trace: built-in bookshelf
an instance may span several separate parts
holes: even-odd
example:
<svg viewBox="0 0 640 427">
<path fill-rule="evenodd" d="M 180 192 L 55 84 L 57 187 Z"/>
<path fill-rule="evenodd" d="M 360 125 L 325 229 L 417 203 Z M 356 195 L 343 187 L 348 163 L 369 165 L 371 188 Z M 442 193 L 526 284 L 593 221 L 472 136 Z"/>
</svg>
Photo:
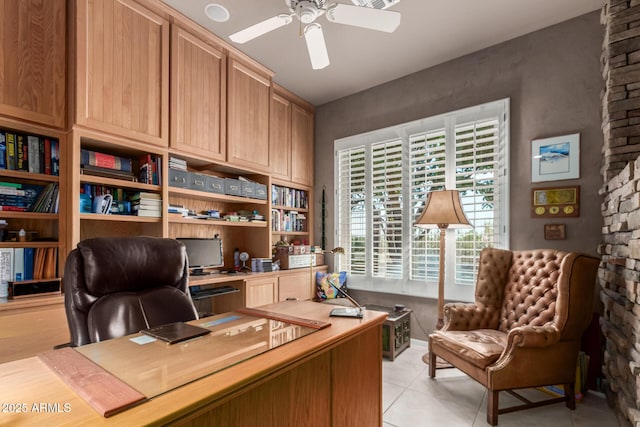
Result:
<svg viewBox="0 0 640 427">
<path fill-rule="evenodd" d="M 0 299 L 8 296 L 8 283 L 29 280 L 53 279 L 58 277 L 60 269 L 59 253 L 64 252 L 64 237 L 61 238 L 61 217 L 64 211 L 63 203 L 65 190 L 60 186 L 61 166 L 61 151 L 64 140 L 64 136 L 54 130 L 3 118 L 0 121 Z"/>
<path fill-rule="evenodd" d="M 309 229 L 310 218 L 309 199 L 310 191 L 306 189 L 296 188 L 283 185 L 271 184 L 271 231 L 274 236 L 273 241 L 300 241 L 300 243 L 308 243 L 310 234 Z"/>
</svg>

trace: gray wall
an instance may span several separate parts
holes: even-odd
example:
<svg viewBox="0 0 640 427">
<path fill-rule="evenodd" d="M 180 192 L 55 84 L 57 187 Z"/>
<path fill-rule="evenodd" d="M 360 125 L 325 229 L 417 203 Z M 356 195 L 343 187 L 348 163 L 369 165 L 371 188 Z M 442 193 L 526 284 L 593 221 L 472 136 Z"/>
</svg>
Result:
<svg viewBox="0 0 640 427">
<path fill-rule="evenodd" d="M 597 11 L 407 76 L 321 106 L 316 109 L 315 154 L 315 243 L 319 245 L 321 238 L 320 199 L 323 187 L 327 189 L 327 248 L 333 247 L 333 140 L 340 138 L 508 97 L 511 101 L 510 142 L 510 197 L 511 249 L 554 248 L 596 254 L 601 235 L 602 220 L 600 212 L 601 197 L 597 193 L 602 185 L 601 168 L 603 137 L 600 127 L 600 94 L 603 84 L 600 72 L 600 55 L 603 36 Z M 531 140 L 561 135 L 580 132 L 581 165 L 580 179 L 531 184 Z M 581 185 L 580 217 L 554 220 L 530 218 L 531 188 L 566 185 Z M 402 303 L 416 311 L 418 319 L 426 331 L 433 329 L 435 310 L 434 302 L 429 299 L 358 292 L 364 303 Z M 566 223 L 567 240 L 544 240 L 543 225 L 552 222 Z M 422 336 L 414 327 L 414 337 Z"/>
</svg>

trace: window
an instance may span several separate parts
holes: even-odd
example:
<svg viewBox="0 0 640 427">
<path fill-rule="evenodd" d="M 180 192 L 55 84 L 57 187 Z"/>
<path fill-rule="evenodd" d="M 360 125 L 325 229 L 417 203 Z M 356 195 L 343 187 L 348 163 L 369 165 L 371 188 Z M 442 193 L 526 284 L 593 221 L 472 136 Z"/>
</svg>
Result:
<svg viewBox="0 0 640 427">
<path fill-rule="evenodd" d="M 479 253 L 486 246 L 506 248 L 508 244 L 508 126 L 509 100 L 505 99 L 487 104 L 342 139 L 335 141 L 336 225 L 336 244 L 345 248 L 346 254 L 336 258 L 339 268 L 350 272 L 350 286 L 358 289 L 436 297 L 439 265 L 439 231 L 422 229 L 413 225 L 423 210 L 428 192 L 445 188 L 459 190 L 465 214 L 474 227 L 470 229 L 446 230 L 445 267 L 447 298 L 472 301 Z"/>
</svg>

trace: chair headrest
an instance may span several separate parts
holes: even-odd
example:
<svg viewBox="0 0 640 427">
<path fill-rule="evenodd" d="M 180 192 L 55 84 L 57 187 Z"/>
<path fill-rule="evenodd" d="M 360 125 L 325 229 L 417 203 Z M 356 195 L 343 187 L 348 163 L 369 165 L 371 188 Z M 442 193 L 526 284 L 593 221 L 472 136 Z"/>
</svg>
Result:
<svg viewBox="0 0 640 427">
<path fill-rule="evenodd" d="M 85 284 L 88 292 L 98 297 L 116 292 L 136 292 L 160 286 L 173 286 L 178 287 L 187 269 L 187 261 L 186 250 L 183 244 L 177 240 L 151 237 L 121 237 L 117 238 L 97 238 L 84 240 L 78 244 L 78 249 L 82 258 Z"/>
</svg>

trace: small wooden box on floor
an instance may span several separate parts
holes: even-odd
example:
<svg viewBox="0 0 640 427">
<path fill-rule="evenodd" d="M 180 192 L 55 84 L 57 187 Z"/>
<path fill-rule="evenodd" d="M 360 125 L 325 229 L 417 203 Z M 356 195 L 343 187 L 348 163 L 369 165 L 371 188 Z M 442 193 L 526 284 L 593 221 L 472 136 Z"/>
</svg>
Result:
<svg viewBox="0 0 640 427">
<path fill-rule="evenodd" d="M 382 337 L 383 357 L 387 357 L 389 360 L 393 361 L 397 355 L 410 346 L 410 315 L 412 310 L 405 308 L 401 311 L 397 311 L 393 308 L 375 305 L 367 305 L 366 308 L 372 310 L 384 312 L 388 313 L 388 316 L 382 327 Z"/>
</svg>

